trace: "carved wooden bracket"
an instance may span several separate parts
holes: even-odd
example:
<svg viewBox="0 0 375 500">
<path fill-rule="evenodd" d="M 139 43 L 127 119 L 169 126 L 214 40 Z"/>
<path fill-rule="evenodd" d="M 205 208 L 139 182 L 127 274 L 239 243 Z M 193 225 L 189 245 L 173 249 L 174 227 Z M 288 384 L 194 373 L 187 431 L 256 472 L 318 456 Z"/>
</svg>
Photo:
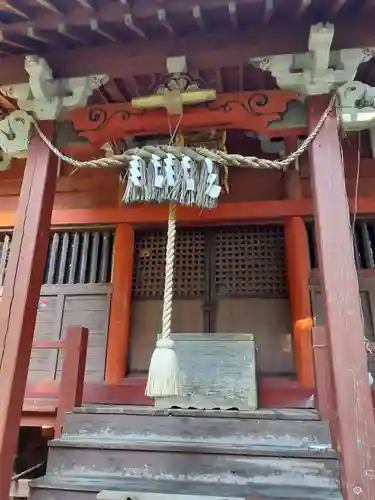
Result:
<svg viewBox="0 0 375 500">
<path fill-rule="evenodd" d="M 250 59 L 253 64 L 265 71 L 269 71 L 276 80 L 279 88 L 297 91 L 302 95 L 316 95 L 329 93 L 332 89 L 354 78 L 359 64 L 368 61 L 375 55 L 374 47 L 346 49 L 331 52 L 331 47 L 334 36 L 334 26 L 330 24 L 319 24 L 311 26 L 307 53 L 297 54 L 286 54 Z"/>
<path fill-rule="evenodd" d="M 93 91 L 108 80 L 107 75 L 95 75 L 57 80 L 53 78 L 52 72 L 45 60 L 37 56 L 26 56 L 25 61 L 25 69 L 29 75 L 29 82 L 1 88 L 1 92 L 7 96 L 16 99 L 20 109 L 33 112 L 36 117 L 40 120 L 52 120 L 57 118 L 63 109 L 77 107 L 86 106 L 88 97 L 93 93 Z"/>
<path fill-rule="evenodd" d="M 29 143 L 32 127 L 32 120 L 30 116 L 26 111 L 16 110 L 2 120 L 0 122 L 0 170 L 6 170 L 10 165 L 11 157 L 22 157 L 26 155 Z"/>
<path fill-rule="evenodd" d="M 275 90 L 271 91 L 247 92 L 218 95 L 215 101 L 188 107 L 184 112 L 183 118 L 180 122 L 180 128 L 182 132 L 218 129 L 232 129 L 249 130 L 270 137 L 280 137 L 281 133 L 279 129 L 268 128 L 270 124 L 282 120 L 288 108 L 289 103 L 301 100 L 296 92 Z M 72 122 L 73 127 L 78 136 L 88 139 L 92 146 L 99 147 L 109 141 L 131 136 L 159 134 L 169 134 L 170 126 L 175 127 L 179 121 L 179 117 L 169 117 L 165 110 L 141 110 L 133 107 L 128 103 L 90 106 L 65 113 L 64 120 Z M 293 135 L 303 132 L 295 129 Z"/>
<path fill-rule="evenodd" d="M 338 111 L 342 127 L 346 130 L 363 130 L 371 128 L 375 126 L 375 88 L 369 86 L 360 82 L 354 81 L 350 81 L 338 89 L 337 92 L 339 100 Z"/>
</svg>

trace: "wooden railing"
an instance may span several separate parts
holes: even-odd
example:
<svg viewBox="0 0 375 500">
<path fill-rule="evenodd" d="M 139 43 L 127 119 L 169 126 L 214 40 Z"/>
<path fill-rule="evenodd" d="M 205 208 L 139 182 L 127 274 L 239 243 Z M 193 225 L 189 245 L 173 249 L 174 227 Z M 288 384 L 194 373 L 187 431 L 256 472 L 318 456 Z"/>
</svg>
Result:
<svg viewBox="0 0 375 500">
<path fill-rule="evenodd" d="M 65 349 L 65 354 L 62 368 L 61 377 L 56 404 L 56 414 L 54 422 L 54 437 L 61 437 L 62 428 L 65 414 L 71 411 L 76 407 L 82 404 L 83 391 L 88 339 L 88 329 L 80 326 L 72 326 L 67 329 L 65 340 L 55 341 L 37 341 L 33 343 L 33 349 Z M 28 496 L 28 480 L 23 478 L 23 473 L 17 475 L 17 480 L 12 481 L 10 493 L 10 498 L 15 498 Z"/>
<path fill-rule="evenodd" d="M 60 437 L 65 413 L 73 410 L 75 406 L 80 406 L 82 402 L 84 382 L 84 377 L 87 351 L 88 337 L 88 329 L 80 326 L 70 326 L 67 330 L 65 339 L 56 341 L 37 341 L 33 343 L 33 349 L 64 349 L 65 353 L 61 375 L 61 380 L 59 386 L 56 417 L 54 428 L 56 437 Z"/>
</svg>

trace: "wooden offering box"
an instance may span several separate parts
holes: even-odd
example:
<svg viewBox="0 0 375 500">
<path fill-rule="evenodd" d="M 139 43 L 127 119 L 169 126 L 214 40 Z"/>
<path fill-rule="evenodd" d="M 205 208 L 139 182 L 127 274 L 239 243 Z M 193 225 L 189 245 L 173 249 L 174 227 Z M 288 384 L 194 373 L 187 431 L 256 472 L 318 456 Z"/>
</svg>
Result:
<svg viewBox="0 0 375 500">
<path fill-rule="evenodd" d="M 156 398 L 155 403 L 156 408 L 169 408 L 173 406 L 184 408 L 211 409 L 219 408 L 226 409 L 252 410 L 257 408 L 257 395 L 255 365 L 255 349 L 253 335 L 249 334 L 198 334 L 181 333 L 170 335 L 175 343 L 182 378 L 183 396 L 172 398 Z"/>
</svg>

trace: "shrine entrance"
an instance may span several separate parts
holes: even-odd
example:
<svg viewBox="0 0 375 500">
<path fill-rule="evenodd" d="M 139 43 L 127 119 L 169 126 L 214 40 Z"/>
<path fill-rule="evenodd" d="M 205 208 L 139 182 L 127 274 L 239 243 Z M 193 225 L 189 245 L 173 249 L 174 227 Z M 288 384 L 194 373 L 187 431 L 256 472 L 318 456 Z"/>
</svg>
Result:
<svg viewBox="0 0 375 500">
<path fill-rule="evenodd" d="M 285 247 L 284 228 L 282 224 L 266 225 L 247 225 L 224 227 L 196 228 L 183 228 L 178 230 L 176 243 L 174 296 L 172 328 L 175 333 L 219 333 L 254 334 L 256 346 L 256 372 L 263 376 L 283 376 L 295 379 L 291 336 L 292 328 L 285 263 Z M 135 231 L 135 246 L 133 276 L 130 349 L 128 367 L 130 374 L 146 373 L 155 344 L 155 337 L 160 328 L 164 281 L 166 234 L 163 230 Z"/>
</svg>

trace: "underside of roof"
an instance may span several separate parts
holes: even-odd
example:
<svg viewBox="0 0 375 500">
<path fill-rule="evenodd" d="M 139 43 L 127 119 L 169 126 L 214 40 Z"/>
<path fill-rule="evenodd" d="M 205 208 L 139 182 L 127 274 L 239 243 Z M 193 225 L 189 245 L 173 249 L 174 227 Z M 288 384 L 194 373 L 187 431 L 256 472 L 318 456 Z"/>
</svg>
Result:
<svg viewBox="0 0 375 500">
<path fill-rule="evenodd" d="M 335 36 L 332 48 L 375 46 L 375 33 L 371 16 L 375 14 L 375 0 L 199 0 L 158 0 L 0 0 L 0 86 L 28 80 L 24 67 L 24 55 L 37 54 L 45 58 L 57 78 L 104 73 L 108 74 L 110 80 L 94 94 L 91 102 L 122 102 L 152 92 L 166 74 L 166 59 L 170 56 L 186 55 L 188 73 L 204 87 L 214 88 L 219 92 L 229 92 L 277 88 L 272 76 L 249 63 L 250 57 L 274 54 L 306 52 L 310 25 L 319 22 L 332 22 L 335 26 Z M 360 69 L 359 79 L 371 84 L 375 65 L 370 61 Z"/>
</svg>

